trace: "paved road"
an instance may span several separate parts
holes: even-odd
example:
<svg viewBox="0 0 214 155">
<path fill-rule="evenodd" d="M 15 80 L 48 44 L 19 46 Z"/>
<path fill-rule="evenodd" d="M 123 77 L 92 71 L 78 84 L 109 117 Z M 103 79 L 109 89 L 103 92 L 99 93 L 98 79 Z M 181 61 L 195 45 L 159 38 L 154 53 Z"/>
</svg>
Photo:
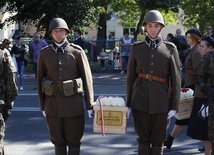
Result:
<svg viewBox="0 0 214 155">
<path fill-rule="evenodd" d="M 5 143 L 5 155 L 54 155 L 54 150 L 53 146 L 50 142 L 48 133 L 45 122 L 45 119 L 39 110 L 37 95 L 37 91 L 33 89 L 36 86 L 34 80 L 34 76 L 30 73 L 26 73 L 25 78 L 25 82 L 24 91 L 20 91 L 18 96 L 15 102 L 15 106 L 13 110 L 12 115 L 6 123 L 6 135 L 4 145 Z M 136 140 L 137 136 L 134 132 L 132 118 L 128 119 L 127 131 L 126 134 L 107 134 L 103 136 L 99 133 L 93 133 L 93 120 L 86 117 L 85 133 L 82 140 L 81 151 L 81 155 L 137 155 L 137 145 Z M 118 73 L 94 73 L 93 76 L 94 82 L 95 98 L 101 95 L 116 95 L 124 97 L 126 77 Z M 166 155 L 181 155 L 185 154 L 190 155 L 203 155 L 199 152 L 197 150 L 201 143 L 186 136 L 186 126 L 184 128 L 177 138 L 175 139 L 173 147 L 169 150 L 165 148 L 164 153 Z M 169 129 L 170 132 L 173 126 L 174 120 L 173 119 Z"/>
</svg>

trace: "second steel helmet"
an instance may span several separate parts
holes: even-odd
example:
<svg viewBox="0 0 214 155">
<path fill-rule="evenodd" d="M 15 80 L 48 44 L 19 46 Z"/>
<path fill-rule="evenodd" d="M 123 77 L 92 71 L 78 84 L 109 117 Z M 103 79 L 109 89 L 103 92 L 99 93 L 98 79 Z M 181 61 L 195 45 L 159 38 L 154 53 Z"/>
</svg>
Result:
<svg viewBox="0 0 214 155">
<path fill-rule="evenodd" d="M 162 24 L 164 26 L 165 26 L 163 17 L 161 13 L 157 10 L 150 10 L 145 16 L 143 23 L 144 26 L 147 22 L 156 22 Z"/>
<path fill-rule="evenodd" d="M 70 31 L 67 25 L 67 24 L 64 19 L 60 18 L 55 18 L 50 22 L 49 27 L 49 31 L 48 29 L 49 33 L 50 34 L 52 30 L 59 28 L 66 29 L 67 33 L 71 32 Z"/>
</svg>

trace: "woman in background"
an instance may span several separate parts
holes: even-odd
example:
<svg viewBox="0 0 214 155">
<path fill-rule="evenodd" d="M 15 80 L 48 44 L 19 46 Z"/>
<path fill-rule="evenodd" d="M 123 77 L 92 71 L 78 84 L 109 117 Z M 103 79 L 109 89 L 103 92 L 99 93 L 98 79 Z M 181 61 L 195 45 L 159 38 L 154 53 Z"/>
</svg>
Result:
<svg viewBox="0 0 214 155">
<path fill-rule="evenodd" d="M 24 78 L 23 73 L 24 75 L 24 57 L 26 53 L 26 49 L 24 44 L 23 43 L 23 38 L 22 38 L 18 36 L 16 39 L 17 40 L 16 44 L 14 44 L 12 48 L 10 53 L 16 58 L 17 66 L 17 80 L 19 79 L 20 84 L 19 85 L 19 90 L 23 91 L 23 86 Z"/>
</svg>

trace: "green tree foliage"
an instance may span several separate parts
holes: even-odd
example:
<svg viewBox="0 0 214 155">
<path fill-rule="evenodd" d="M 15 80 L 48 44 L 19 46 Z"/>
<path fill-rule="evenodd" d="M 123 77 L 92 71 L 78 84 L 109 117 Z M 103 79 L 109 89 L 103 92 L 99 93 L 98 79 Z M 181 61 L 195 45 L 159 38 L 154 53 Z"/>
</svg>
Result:
<svg viewBox="0 0 214 155">
<path fill-rule="evenodd" d="M 64 1 L 58 0 L 7 0 L 7 3 L 5 12 L 6 11 L 12 14 L 4 23 L 11 24 L 9 23 L 14 22 L 26 24 L 35 24 L 39 30 L 47 30 L 50 22 L 53 18 L 60 17 L 64 19 L 67 23 L 70 29 L 77 27 L 89 26 L 91 22 L 95 21 L 96 20 L 95 15 L 97 11 L 96 10 L 93 6 L 92 0 L 68 0 Z M 2 2 L 0 4 L 2 6 L 6 3 Z"/>
<path fill-rule="evenodd" d="M 214 22 L 213 18 L 214 12 L 214 0 L 205 0 L 207 1 L 201 0 L 185 0 L 181 2 L 181 7 L 183 10 L 184 11 L 181 17 L 183 23 L 185 27 L 190 28 L 195 27 L 199 28 L 203 33 L 207 32 L 205 30 L 208 25 L 212 25 L 214 28 Z"/>
</svg>

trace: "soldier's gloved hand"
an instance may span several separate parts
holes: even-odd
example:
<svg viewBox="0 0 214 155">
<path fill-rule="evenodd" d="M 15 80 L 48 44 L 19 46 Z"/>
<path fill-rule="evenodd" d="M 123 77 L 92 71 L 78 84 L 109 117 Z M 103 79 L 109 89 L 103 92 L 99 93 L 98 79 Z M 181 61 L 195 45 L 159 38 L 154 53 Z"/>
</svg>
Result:
<svg viewBox="0 0 214 155">
<path fill-rule="evenodd" d="M 43 116 L 46 117 L 45 111 L 42 111 Z"/>
<path fill-rule="evenodd" d="M 213 98 L 214 98 L 214 88 L 212 88 L 206 85 L 203 85 L 201 89 L 208 97 Z"/>
<path fill-rule="evenodd" d="M 131 108 L 128 108 L 127 114 L 126 115 L 128 120 L 129 116 L 130 118 Z"/>
<path fill-rule="evenodd" d="M 87 110 L 88 116 L 89 118 L 93 118 L 94 114 L 93 115 L 93 110 Z"/>
<path fill-rule="evenodd" d="M 168 113 L 167 119 L 169 119 L 173 117 L 176 113 L 176 110 L 170 110 Z"/>
<path fill-rule="evenodd" d="M 10 115 L 11 114 L 11 110 L 12 108 L 8 106 L 5 106 L 2 113 L 4 121 L 6 121 Z"/>
</svg>

